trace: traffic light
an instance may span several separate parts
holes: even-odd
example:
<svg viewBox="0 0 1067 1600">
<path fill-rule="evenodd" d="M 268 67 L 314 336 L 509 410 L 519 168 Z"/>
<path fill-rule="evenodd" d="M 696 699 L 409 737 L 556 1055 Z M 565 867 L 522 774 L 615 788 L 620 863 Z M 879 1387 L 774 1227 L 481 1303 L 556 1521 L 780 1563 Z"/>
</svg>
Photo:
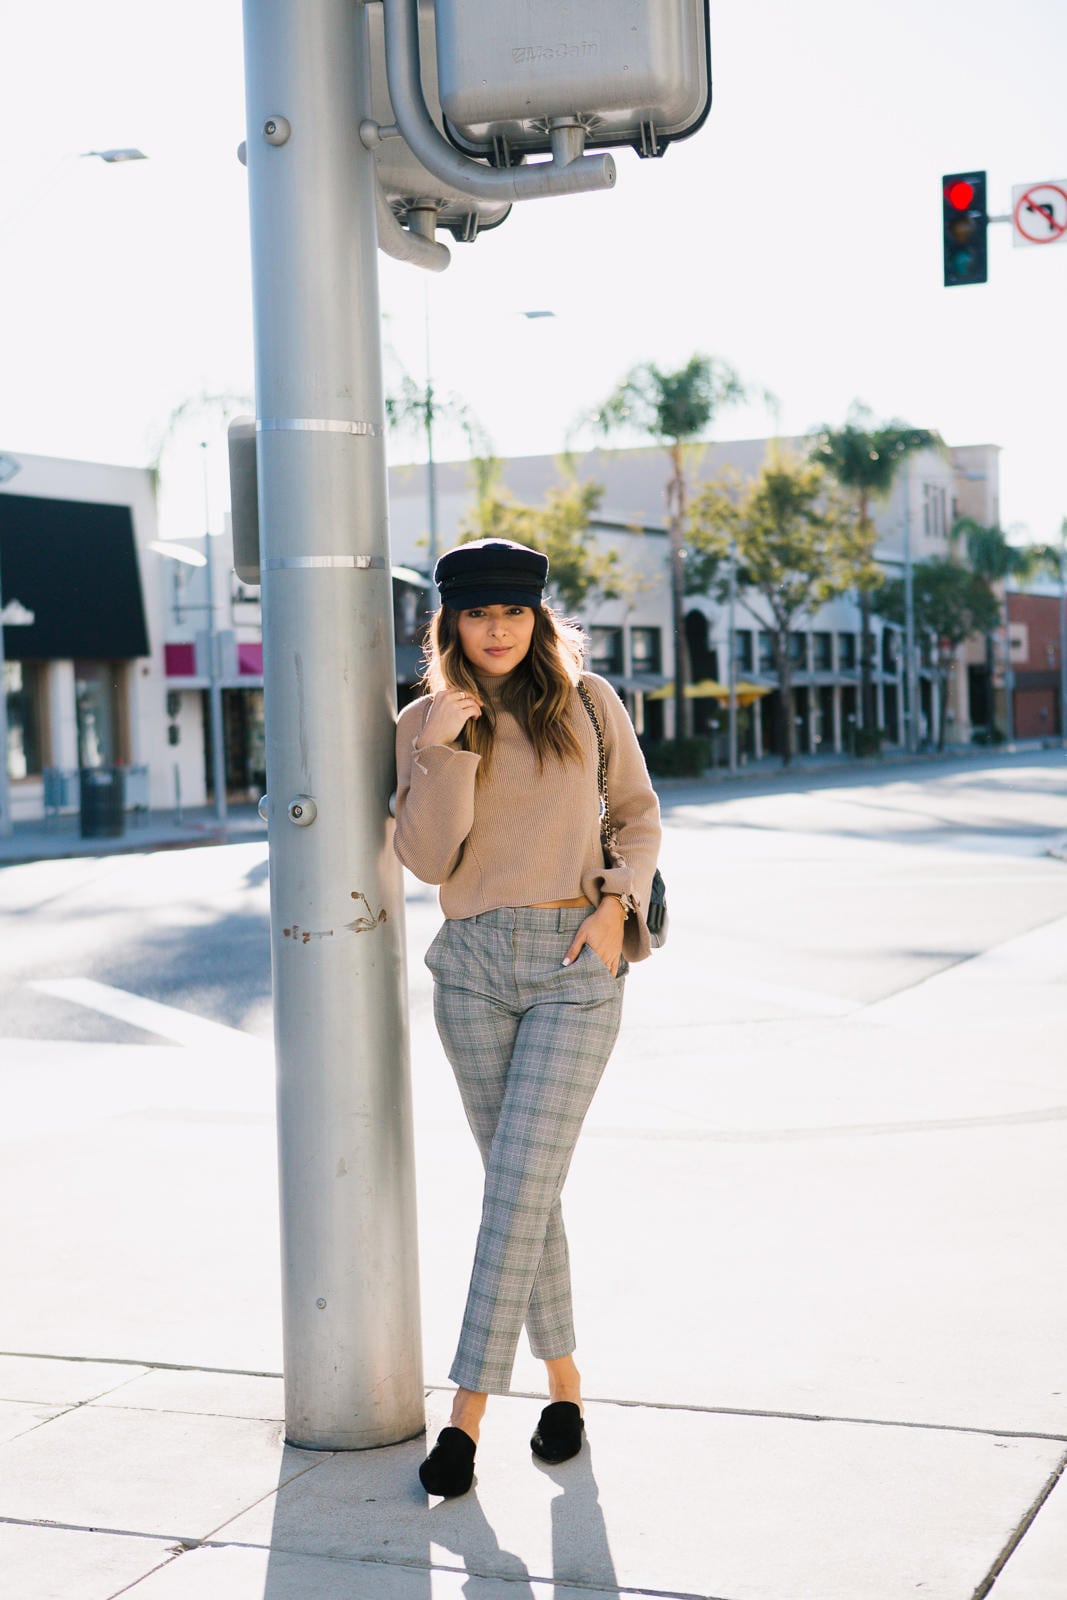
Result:
<svg viewBox="0 0 1067 1600">
<path fill-rule="evenodd" d="M 949 286 L 985 283 L 987 279 L 987 245 L 986 172 L 980 171 L 945 175 L 942 180 L 944 285 Z"/>
</svg>

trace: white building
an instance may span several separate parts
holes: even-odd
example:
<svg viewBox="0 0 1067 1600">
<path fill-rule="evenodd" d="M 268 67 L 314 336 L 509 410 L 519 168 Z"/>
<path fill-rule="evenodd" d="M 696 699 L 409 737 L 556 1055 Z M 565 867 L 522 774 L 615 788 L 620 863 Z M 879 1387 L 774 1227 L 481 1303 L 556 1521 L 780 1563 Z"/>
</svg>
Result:
<svg viewBox="0 0 1067 1600">
<path fill-rule="evenodd" d="M 76 809 L 78 768 L 109 765 L 127 769 L 127 805 L 161 808 L 205 803 L 211 768 L 207 742 L 208 624 L 206 570 L 173 558 L 183 547 L 158 545 L 154 477 L 149 471 L 9 453 L 0 488 L 0 594 L 35 614 L 32 627 L 4 627 L 9 725 L 8 767 L 14 818 L 40 817 L 51 806 Z M 615 549 L 633 582 L 626 599 L 594 601 L 582 618 L 592 636 L 592 666 L 617 683 L 640 731 L 653 737 L 671 732 L 671 700 L 654 696 L 674 675 L 663 495 L 669 466 L 662 449 L 587 452 L 569 463 L 579 480 L 599 483 L 605 492 L 588 536 Z M 890 572 L 902 571 L 908 538 L 913 561 L 948 553 L 952 523 L 963 514 L 988 525 L 998 521 L 998 450 L 992 445 L 923 452 L 903 464 L 890 499 L 874 506 L 879 559 Z M 227 787 L 232 798 L 256 798 L 265 785 L 259 593 L 234 577 L 229 538 L 183 540 L 194 558 L 208 547 L 214 573 L 216 646 L 223 693 Z M 794 637 L 798 749 L 846 751 L 859 718 L 859 612 L 853 597 L 843 597 L 812 615 Z M 427 610 L 416 572 L 428 570 L 427 473 L 418 466 L 391 468 L 390 485 L 398 680 L 402 699 L 412 694 L 418 674 L 418 633 Z M 725 608 L 705 597 L 687 599 L 687 632 L 694 681 L 728 676 Z M 876 618 L 878 719 L 891 745 L 905 738 L 903 668 L 899 631 Z M 446 463 L 436 468 L 440 549 L 456 542 L 475 495 L 470 463 Z M 692 488 L 730 466 L 752 476 L 762 464 L 769 441 L 750 440 L 691 447 L 686 462 Z M 736 612 L 737 674 L 771 692 L 776 683 L 768 633 L 741 603 Z M 501 486 L 519 501 L 537 506 L 565 478 L 555 457 L 524 457 L 502 462 Z M 742 717 L 743 749 L 755 757 L 775 747 L 773 691 Z M 967 670 L 961 663 L 950 704 L 952 741 L 970 738 Z M 720 699 L 694 701 L 696 728 L 714 735 L 725 722 Z M 921 679 L 920 737 L 937 737 L 928 673 Z"/>
</svg>

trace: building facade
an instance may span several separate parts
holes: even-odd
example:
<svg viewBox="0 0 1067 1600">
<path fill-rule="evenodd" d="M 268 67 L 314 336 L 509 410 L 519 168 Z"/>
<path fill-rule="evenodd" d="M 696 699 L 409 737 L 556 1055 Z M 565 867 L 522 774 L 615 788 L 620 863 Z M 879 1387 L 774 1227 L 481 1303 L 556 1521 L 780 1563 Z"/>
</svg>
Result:
<svg viewBox="0 0 1067 1600">
<path fill-rule="evenodd" d="M 212 650 L 222 690 L 226 781 L 230 799 L 256 799 L 265 787 L 261 614 L 258 588 L 241 583 L 232 570 L 231 539 L 195 533 L 177 544 L 157 539 L 155 484 L 150 471 L 12 454 L 0 488 L 0 594 L 33 614 L 32 626 L 4 626 L 10 788 L 15 819 L 76 808 L 78 769 L 113 765 L 127 770 L 129 803 L 156 808 L 203 805 L 210 797 L 208 687 Z M 617 686 L 640 732 L 651 739 L 672 734 L 674 666 L 663 495 L 669 466 L 662 449 L 595 451 L 569 460 L 567 470 L 604 491 L 586 537 L 616 551 L 626 580 L 620 599 L 593 598 L 581 617 L 591 639 L 591 666 Z M 996 446 L 968 446 L 918 455 L 903 464 L 890 498 L 874 507 L 878 561 L 895 576 L 911 561 L 949 554 L 951 529 L 961 515 L 992 525 L 1000 515 Z M 854 596 L 842 596 L 806 618 L 792 639 L 797 752 L 850 752 L 861 724 L 859 610 Z M 417 691 L 421 631 L 429 614 L 427 469 L 401 466 L 389 471 L 398 688 L 401 703 Z M 740 594 L 733 634 L 737 677 L 752 687 L 740 715 L 741 754 L 754 759 L 778 749 L 777 684 L 769 627 L 757 596 Z M 1057 636 L 1036 597 L 1012 596 L 1013 631 L 1033 638 L 1024 657 L 1015 655 L 1017 730 L 1059 731 Z M 890 746 L 907 743 L 907 717 L 915 715 L 917 744 L 938 739 L 938 711 L 930 667 L 920 658 L 918 705 L 908 708 L 902 631 L 876 617 L 874 685 L 878 724 Z M 715 598 L 687 597 L 686 631 L 693 684 L 722 685 L 729 676 L 727 615 Z M 442 550 L 460 539 L 476 493 L 470 463 L 436 466 L 436 523 Z M 771 442 L 760 439 L 690 447 L 686 463 L 692 488 L 730 467 L 749 477 L 759 471 Z M 975 641 L 957 665 L 947 705 L 949 742 L 970 739 L 985 652 Z M 521 503 L 538 505 L 565 477 L 554 457 L 523 457 L 501 463 L 501 487 Z M 724 759 L 726 710 L 720 693 L 693 700 L 694 727 Z M 211 561 L 214 608 L 209 611 L 206 560 Z"/>
</svg>

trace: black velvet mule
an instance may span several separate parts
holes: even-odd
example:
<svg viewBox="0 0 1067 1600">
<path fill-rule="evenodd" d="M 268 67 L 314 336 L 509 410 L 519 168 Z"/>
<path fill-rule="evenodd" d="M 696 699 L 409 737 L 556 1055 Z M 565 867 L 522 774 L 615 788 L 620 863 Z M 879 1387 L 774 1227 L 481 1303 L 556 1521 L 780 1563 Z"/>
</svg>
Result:
<svg viewBox="0 0 1067 1600">
<path fill-rule="evenodd" d="M 582 1447 L 584 1428 L 584 1422 L 579 1407 L 574 1403 L 564 1401 L 551 1403 L 543 1409 L 536 1429 L 530 1440 L 531 1449 L 538 1458 L 550 1464 L 559 1464 L 578 1454 Z"/>
<path fill-rule="evenodd" d="M 467 1433 L 456 1427 L 448 1426 L 442 1430 L 432 1451 L 419 1468 L 420 1481 L 428 1493 L 448 1498 L 462 1495 L 469 1491 L 473 1482 L 476 1444 Z"/>
</svg>

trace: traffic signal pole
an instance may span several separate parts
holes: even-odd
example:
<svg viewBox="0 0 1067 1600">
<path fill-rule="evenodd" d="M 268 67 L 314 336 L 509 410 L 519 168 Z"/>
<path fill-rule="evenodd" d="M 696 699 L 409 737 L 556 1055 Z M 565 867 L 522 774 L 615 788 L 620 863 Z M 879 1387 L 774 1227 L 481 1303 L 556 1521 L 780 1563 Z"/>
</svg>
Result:
<svg viewBox="0 0 1067 1600">
<path fill-rule="evenodd" d="M 388 805 L 394 778 L 395 667 L 386 490 L 373 158 L 359 140 L 360 119 L 370 115 L 364 8 L 348 0 L 245 0 L 244 14 L 255 351 L 275 1037 L 277 1065 L 286 1435 L 292 1444 L 317 1449 L 364 1449 L 412 1437 L 424 1427 L 405 985 L 403 882 L 392 848 Z"/>
</svg>

